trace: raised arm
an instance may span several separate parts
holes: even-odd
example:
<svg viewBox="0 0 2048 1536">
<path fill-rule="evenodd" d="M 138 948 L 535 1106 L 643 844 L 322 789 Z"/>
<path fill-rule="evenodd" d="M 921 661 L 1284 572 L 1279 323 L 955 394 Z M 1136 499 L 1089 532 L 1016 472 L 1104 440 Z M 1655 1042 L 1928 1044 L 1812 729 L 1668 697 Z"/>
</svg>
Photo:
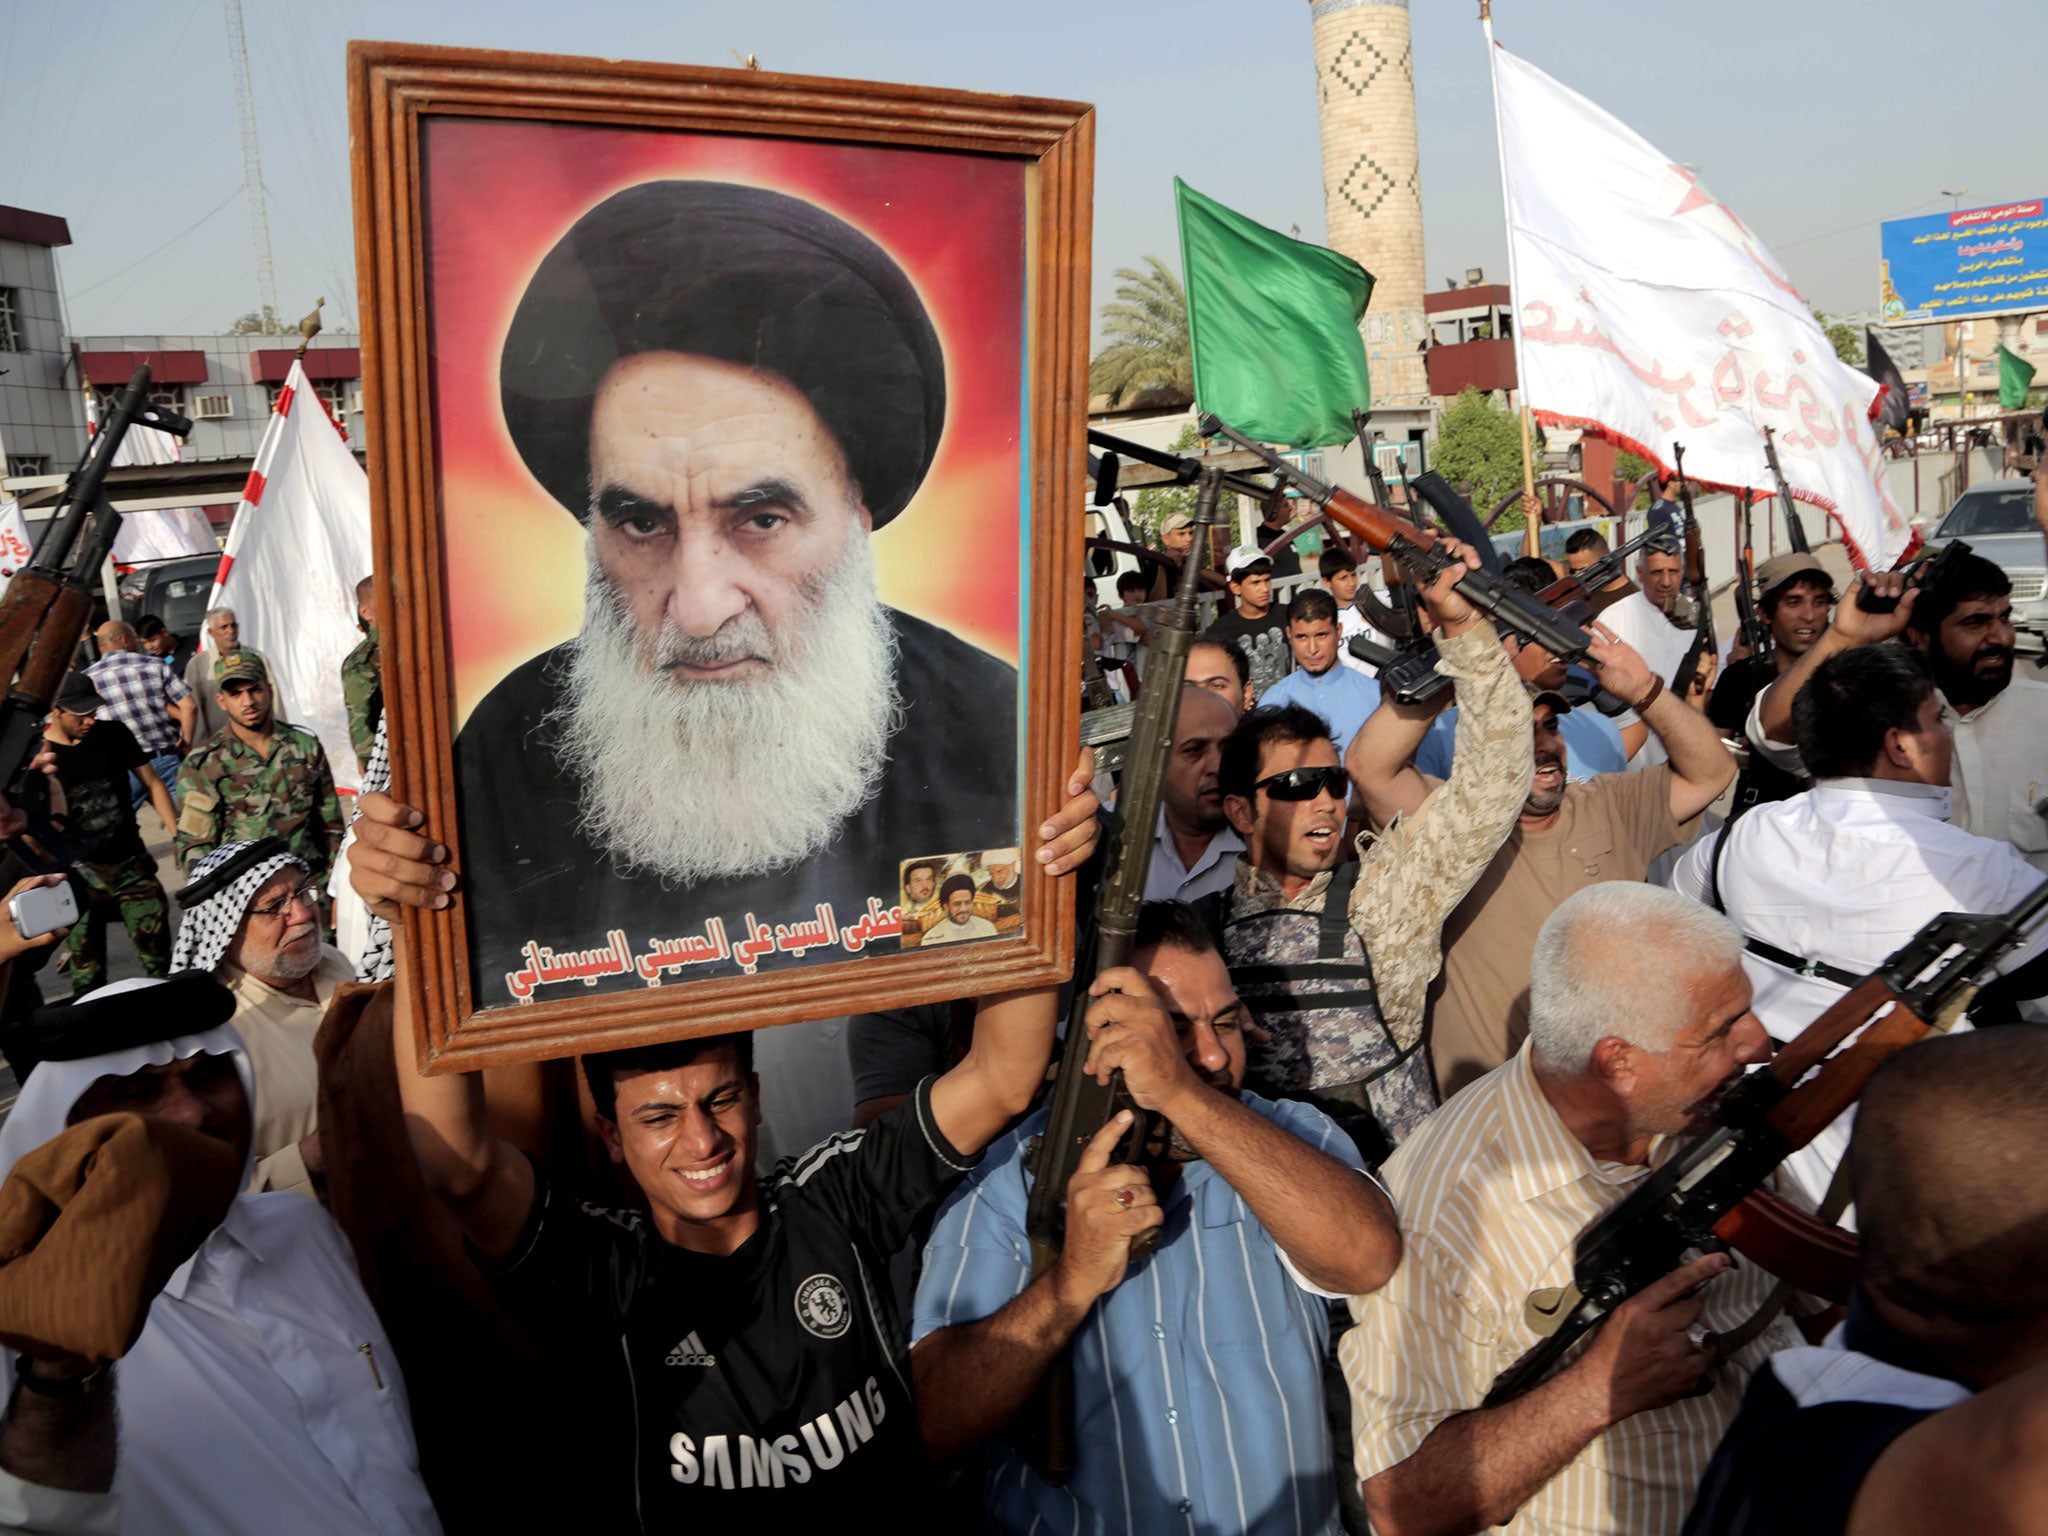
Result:
<svg viewBox="0 0 2048 1536">
<path fill-rule="evenodd" d="M 1364 1294 L 1383 1286 L 1400 1260 L 1400 1234 L 1390 1202 L 1365 1174 L 1323 1152 L 1197 1074 L 1187 1049 L 1196 1049 L 1204 1072 L 1219 1073 L 1242 1056 L 1227 1049 L 1221 1035 L 1237 1026 L 1234 1019 L 1192 1023 L 1171 1018 L 1144 975 L 1125 967 L 1097 977 L 1086 1019 L 1093 1043 L 1088 1068 L 1101 1077 L 1122 1069 L 1127 1089 L 1140 1105 L 1163 1116 L 1236 1192 L 1299 1271 L 1316 1287 L 1332 1294 Z"/>
<path fill-rule="evenodd" d="M 1044 1079 L 1057 1028 L 1058 988 L 1047 988 L 983 999 L 978 1007 L 972 1044 L 965 1057 L 933 1085 L 931 1104 L 937 1127 L 955 1149 L 964 1154 L 978 1153 L 1016 1117 L 1027 1111 Z M 1039 859 L 1054 876 L 1079 867 L 1091 854 L 1099 835 L 1098 801 L 1093 792 L 1094 749 L 1085 747 L 1067 786 L 1067 800 L 1040 828 Z"/>
<path fill-rule="evenodd" d="M 910 1352 L 911 1372 L 920 1427 L 930 1456 L 940 1461 L 994 1437 L 1016 1416 L 1050 1365 L 1088 1315 L 1097 1298 L 1118 1286 L 1127 1268 L 1130 1242 L 1139 1232 L 1160 1226 L 1164 1215 L 1143 1169 L 1109 1163 L 1111 1152 L 1130 1124 L 1127 1110 L 1112 1118 L 1094 1137 L 1069 1181 L 1065 1239 L 1058 1260 L 1010 1301 L 980 1319 L 940 1328 L 920 1339 Z M 934 1239 L 935 1249 L 966 1216 L 958 1205 L 951 1207 Z M 1119 1203 L 1119 1191 L 1129 1192 L 1129 1201 Z"/>
<path fill-rule="evenodd" d="M 1452 699 L 1448 691 L 1429 705 L 1400 705 L 1389 691 L 1347 748 L 1345 766 L 1374 826 L 1385 827 L 1398 816 L 1415 814 L 1431 791 L 1430 782 L 1413 767 L 1413 758 L 1433 720 Z M 1440 642 L 1469 633 L 1482 622 L 1483 615 L 1454 591 L 1465 570 L 1478 568 L 1477 554 L 1455 540 L 1446 540 L 1446 547 L 1461 556 L 1464 564 L 1447 569 L 1421 596 L 1425 614 L 1437 630 Z"/>
<path fill-rule="evenodd" d="M 424 1076 L 418 1068 L 411 998 L 403 976 L 407 960 L 401 945 L 396 956 L 401 972 L 394 991 L 393 1050 L 408 1133 L 428 1185 L 445 1201 L 468 1241 L 489 1257 L 508 1256 L 531 1210 L 535 1189 L 532 1167 L 515 1147 L 493 1135 L 488 1125 L 483 1077 L 477 1073 Z M 441 866 L 447 849 L 418 833 L 421 814 L 383 795 L 362 796 L 357 845 L 351 856 L 351 884 L 374 913 L 394 921 L 405 905 L 430 908 L 447 906 L 455 877 Z"/>
<path fill-rule="evenodd" d="M 1666 748 L 1673 773 L 1670 794 L 1670 814 L 1682 824 L 1703 812 L 1737 776 L 1737 764 L 1720 739 L 1719 731 L 1701 710 L 1662 687 L 1641 656 L 1602 625 L 1596 624 L 1591 656 L 1601 665 L 1601 686 L 1629 702 Z"/>
<path fill-rule="evenodd" d="M 930 1106 L 938 1129 L 955 1150 L 969 1156 L 979 1152 L 1013 1120 L 1028 1111 L 1045 1076 L 1057 1029 L 1059 988 L 1048 987 L 982 999 L 977 1007 L 972 1044 L 962 1059 L 933 1083 Z"/>
<path fill-rule="evenodd" d="M 1835 606 L 1832 622 L 1816 643 L 1764 691 L 1755 708 L 1764 735 L 1772 742 L 1787 744 L 1793 742 L 1792 703 L 1800 689 L 1822 663 L 1845 650 L 1893 638 L 1905 630 L 1919 589 L 1908 590 L 1901 572 L 1859 572 Z M 1891 613 L 1871 613 L 1859 608 L 1856 598 L 1866 587 L 1878 595 L 1899 598 L 1898 606 Z"/>
<path fill-rule="evenodd" d="M 401 958 L 399 979 L 394 985 L 393 1051 L 408 1134 L 426 1181 L 447 1206 L 467 1240 L 484 1255 L 497 1259 L 510 1255 L 531 1212 L 536 1188 L 532 1166 L 521 1152 L 489 1130 L 483 1076 L 478 1072 L 424 1076 L 417 1065 L 412 1011 Z"/>
</svg>

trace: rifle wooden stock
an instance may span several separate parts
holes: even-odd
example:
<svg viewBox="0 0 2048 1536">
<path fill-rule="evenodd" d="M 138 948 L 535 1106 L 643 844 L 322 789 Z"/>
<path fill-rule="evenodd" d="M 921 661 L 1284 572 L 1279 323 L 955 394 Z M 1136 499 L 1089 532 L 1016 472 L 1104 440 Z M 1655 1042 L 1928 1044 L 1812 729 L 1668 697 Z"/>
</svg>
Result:
<svg viewBox="0 0 2048 1536">
<path fill-rule="evenodd" d="M 1772 1124 L 1795 1150 L 1804 1146 L 1856 1102 L 1873 1072 L 1887 1057 L 1923 1038 L 1931 1030 L 1928 1024 L 1903 1002 L 1868 1027 L 1852 1046 L 1827 1060 L 1809 1083 L 1788 1096 L 1769 1115 Z M 1887 987 L 1882 995 L 1887 1001 L 1893 996 Z M 1867 981 L 1849 996 L 1863 991 Z"/>
<path fill-rule="evenodd" d="M 1759 1267 L 1800 1290 L 1839 1303 L 1847 1300 L 1861 1252 L 1857 1237 L 1800 1210 L 1772 1192 L 1757 1189 L 1713 1226 L 1714 1234 Z"/>
<path fill-rule="evenodd" d="M 63 588 L 59 580 L 33 569 L 22 569 L 9 583 L 4 597 L 0 597 L 0 679 L 14 679 L 20 674 L 47 613 Z"/>
<path fill-rule="evenodd" d="M 1382 507 L 1375 506 L 1341 487 L 1328 487 L 1328 499 L 1322 503 L 1322 509 L 1349 532 L 1366 544 L 1373 552 L 1383 554 L 1399 539 L 1422 549 L 1432 548 L 1438 539 L 1433 531 L 1399 517 Z"/>
<path fill-rule="evenodd" d="M 33 699 L 38 706 L 48 707 L 70 669 L 91 613 L 92 601 L 90 594 L 68 584 L 60 588 L 49 605 L 13 687 L 16 693 Z"/>
<path fill-rule="evenodd" d="M 1807 1073 L 1829 1057 L 1850 1034 L 1869 1021 L 1884 1004 L 1895 999 L 1894 991 L 1882 974 L 1871 974 L 1838 999 L 1793 1040 L 1778 1049 L 1767 1070 L 1788 1090 L 1794 1088 Z"/>
</svg>

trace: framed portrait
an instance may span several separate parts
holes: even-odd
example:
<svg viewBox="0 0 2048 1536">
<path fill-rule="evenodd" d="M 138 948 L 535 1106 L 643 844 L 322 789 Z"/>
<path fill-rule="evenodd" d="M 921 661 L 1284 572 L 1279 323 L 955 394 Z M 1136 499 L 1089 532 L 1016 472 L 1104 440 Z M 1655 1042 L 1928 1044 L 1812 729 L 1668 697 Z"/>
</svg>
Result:
<svg viewBox="0 0 2048 1536">
<path fill-rule="evenodd" d="M 365 402 L 394 791 L 450 849 L 460 891 L 448 910 L 405 917 L 406 967 L 429 1069 L 462 1069 L 1027 987 L 1071 972 L 1072 894 L 1027 856 L 1075 761 L 1080 593 L 1069 572 L 1082 535 L 1093 117 L 1085 105 L 772 74 L 357 42 L 349 56 L 356 237 L 364 322 Z"/>
</svg>

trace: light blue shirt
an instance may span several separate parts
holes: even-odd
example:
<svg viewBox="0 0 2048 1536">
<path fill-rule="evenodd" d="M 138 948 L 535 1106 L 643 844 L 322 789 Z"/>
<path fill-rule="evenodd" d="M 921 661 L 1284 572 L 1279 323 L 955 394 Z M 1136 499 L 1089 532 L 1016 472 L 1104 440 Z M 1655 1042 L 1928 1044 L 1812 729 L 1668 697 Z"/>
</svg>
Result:
<svg viewBox="0 0 2048 1536">
<path fill-rule="evenodd" d="M 1206 1163 L 1190 1162 L 1164 1200 L 1165 1220 L 1159 1246 L 1093 1307 L 1073 1339 L 1078 1465 L 1066 1488 L 1049 1488 L 1006 1443 L 989 1446 L 987 1505 L 993 1530 L 1004 1533 L 1249 1533 L 1338 1536 L 1340 1525 L 1321 1381 L 1329 1331 L 1328 1302 L 1292 1276 L 1273 1240 L 1236 1191 Z M 1024 1145 L 1047 1121 L 1043 1110 L 989 1148 L 980 1164 L 946 1201 L 926 1249 L 911 1338 L 993 1315 L 1025 1289 L 1031 1277 Z M 1242 1094 L 1245 1105 L 1351 1167 L 1360 1165 L 1354 1146 L 1333 1121 L 1312 1106 Z"/>
<path fill-rule="evenodd" d="M 1324 719 L 1341 758 L 1351 740 L 1380 702 L 1381 688 L 1377 681 L 1342 665 L 1334 665 L 1318 676 L 1297 668 L 1258 696 L 1259 707 L 1291 703 L 1303 706 Z"/>
<path fill-rule="evenodd" d="M 1589 704 L 1575 707 L 1558 718 L 1559 732 L 1565 744 L 1567 777 L 1571 782 L 1584 782 L 1600 774 L 1627 770 L 1628 758 L 1618 725 Z M 1413 765 L 1422 773 L 1442 780 L 1451 777 L 1458 707 L 1452 705 L 1434 721 L 1416 753 Z"/>
</svg>

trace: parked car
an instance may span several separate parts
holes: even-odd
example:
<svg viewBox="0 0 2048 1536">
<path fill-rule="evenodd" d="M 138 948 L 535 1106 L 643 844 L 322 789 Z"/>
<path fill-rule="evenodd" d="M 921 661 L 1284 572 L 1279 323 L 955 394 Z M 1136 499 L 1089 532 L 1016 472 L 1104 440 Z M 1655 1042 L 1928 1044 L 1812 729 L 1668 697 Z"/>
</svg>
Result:
<svg viewBox="0 0 2048 1536">
<path fill-rule="evenodd" d="M 1966 541 L 1973 551 L 2004 568 L 2012 583 L 2013 616 L 2020 650 L 2040 651 L 2048 641 L 2048 574 L 2048 549 L 2033 510 L 2034 486 L 2029 478 L 1993 480 L 1964 490 L 1928 539 L 1932 549 L 1954 540 Z"/>
<path fill-rule="evenodd" d="M 156 614 L 178 638 L 177 663 L 181 666 L 198 647 L 207 604 L 222 559 L 218 554 L 188 556 L 138 568 L 121 584 L 126 618 L 131 623 L 146 614 Z"/>
</svg>

